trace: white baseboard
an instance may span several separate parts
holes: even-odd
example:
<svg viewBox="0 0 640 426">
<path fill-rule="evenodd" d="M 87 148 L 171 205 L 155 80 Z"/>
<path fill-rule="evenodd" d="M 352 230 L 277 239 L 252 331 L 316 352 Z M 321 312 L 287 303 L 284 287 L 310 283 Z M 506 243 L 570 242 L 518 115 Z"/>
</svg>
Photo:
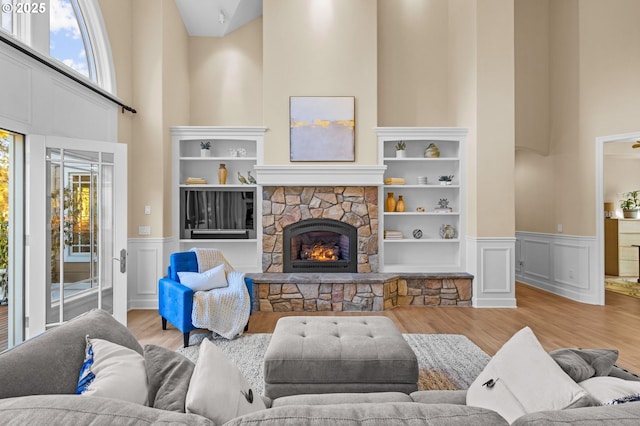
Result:
<svg viewBox="0 0 640 426">
<path fill-rule="evenodd" d="M 598 259 L 597 242 L 596 237 L 572 236 L 553 234 L 522 232 L 516 232 L 516 279 L 520 282 L 579 302 L 604 305 L 604 283 L 597 282 L 597 269 Z"/>
</svg>

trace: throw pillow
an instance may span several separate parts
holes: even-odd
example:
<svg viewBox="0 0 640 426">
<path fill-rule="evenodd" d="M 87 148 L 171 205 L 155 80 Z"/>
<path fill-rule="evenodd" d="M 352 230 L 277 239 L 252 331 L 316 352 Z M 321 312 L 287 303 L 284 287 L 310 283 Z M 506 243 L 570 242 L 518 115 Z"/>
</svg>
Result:
<svg viewBox="0 0 640 426">
<path fill-rule="evenodd" d="M 87 336 L 87 342 L 85 360 L 81 369 L 78 385 L 76 393 L 88 396 L 98 396 L 124 400 L 140 404 L 147 405 L 148 392 L 147 375 L 143 356 L 135 351 L 120 345 L 101 339 L 95 339 Z"/>
<path fill-rule="evenodd" d="M 194 291 L 207 291 L 216 288 L 220 288 L 228 286 L 225 270 L 225 264 L 220 265 L 215 267 L 201 273 L 193 272 L 178 272 L 178 276 L 180 280 L 180 283 L 188 287 Z"/>
<path fill-rule="evenodd" d="M 149 385 L 149 405 L 155 408 L 161 409 L 166 411 L 185 412 L 185 400 L 191 376 L 195 367 L 194 363 L 179 353 L 163 347 L 155 345 L 145 345 L 144 350 L 144 355 Z"/>
<path fill-rule="evenodd" d="M 610 349 L 587 349 L 565 348 L 549 352 L 549 354 L 574 381 L 580 382 L 594 376 L 604 376 L 609 375 L 618 357 L 618 351 Z"/>
<path fill-rule="evenodd" d="M 201 344 L 199 355 L 189 386 L 186 399 L 186 412 L 197 414 L 209 418 L 217 424 L 223 424 L 232 419 L 245 414 L 266 409 L 260 395 L 254 394 L 248 383 L 236 366 L 226 357 L 224 353 L 206 338 Z"/>
<path fill-rule="evenodd" d="M 497 412 L 510 423 L 525 414 L 539 411 L 556 410 L 592 405 L 592 399 L 587 392 L 568 376 L 543 348 L 529 327 L 525 327 L 504 344 L 487 365 L 483 371 L 471 385 L 467 393 L 467 405 L 491 409 Z"/>
<path fill-rule="evenodd" d="M 598 401 L 603 405 L 618 404 L 626 402 L 631 402 L 640 400 L 640 382 L 634 381 L 629 381 L 614 377 L 604 376 L 599 376 L 590 378 L 579 383 L 579 385 L 587 391 Z"/>
</svg>

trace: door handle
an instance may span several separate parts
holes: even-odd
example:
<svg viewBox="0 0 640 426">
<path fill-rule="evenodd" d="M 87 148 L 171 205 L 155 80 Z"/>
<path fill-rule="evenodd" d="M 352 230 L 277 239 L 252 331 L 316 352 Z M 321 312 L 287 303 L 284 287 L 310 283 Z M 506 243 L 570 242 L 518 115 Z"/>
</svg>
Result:
<svg viewBox="0 0 640 426">
<path fill-rule="evenodd" d="M 118 258 L 112 258 L 115 260 L 120 262 L 120 272 L 125 274 L 126 270 L 127 257 L 127 253 L 126 249 L 121 249 L 120 252 L 120 257 Z"/>
</svg>

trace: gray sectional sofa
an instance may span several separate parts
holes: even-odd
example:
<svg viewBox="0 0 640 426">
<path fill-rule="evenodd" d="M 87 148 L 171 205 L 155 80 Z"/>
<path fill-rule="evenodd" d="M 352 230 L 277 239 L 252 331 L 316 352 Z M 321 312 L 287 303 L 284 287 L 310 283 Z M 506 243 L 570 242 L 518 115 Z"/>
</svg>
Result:
<svg viewBox="0 0 640 426">
<path fill-rule="evenodd" d="M 142 348 L 130 332 L 105 312 L 95 310 L 0 354 L 0 423 L 4 425 L 85 425 L 132 425 L 155 424 L 214 425 L 213 420 L 194 414 L 184 414 L 184 396 L 189 380 L 175 378 L 177 371 L 188 376 L 194 369 L 172 370 L 159 351 Z M 488 409 L 466 406 L 466 391 L 418 391 L 409 395 L 396 392 L 358 394 L 293 395 L 265 402 L 268 408 L 229 420 L 226 425 L 363 425 L 504 425 L 508 424 L 499 414 Z M 147 372 L 151 374 L 150 365 L 154 365 L 154 377 L 149 377 L 149 406 L 104 397 L 75 395 L 79 372 L 84 360 L 87 335 L 122 345 L 144 355 L 147 362 Z M 569 424 L 618 425 L 640 425 L 640 402 L 611 406 L 603 406 L 539 412 L 519 417 L 512 425 L 565 425 Z M 160 393 L 172 396 L 160 402 Z"/>
</svg>

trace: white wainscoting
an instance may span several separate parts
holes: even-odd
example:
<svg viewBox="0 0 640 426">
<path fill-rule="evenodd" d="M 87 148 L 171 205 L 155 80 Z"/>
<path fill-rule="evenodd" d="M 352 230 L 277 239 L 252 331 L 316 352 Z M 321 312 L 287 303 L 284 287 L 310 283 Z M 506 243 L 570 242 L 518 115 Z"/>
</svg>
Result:
<svg viewBox="0 0 640 426">
<path fill-rule="evenodd" d="M 594 304 L 604 304 L 604 284 L 598 277 L 597 266 L 598 262 L 597 241 L 595 237 L 573 236 L 555 234 L 516 232 L 516 279 L 521 282 L 579 302 Z"/>
<path fill-rule="evenodd" d="M 516 307 L 515 290 L 515 238 L 485 238 L 467 237 L 467 266 L 468 272 L 474 275 L 473 288 L 473 307 L 492 307 L 509 308 Z"/>
<path fill-rule="evenodd" d="M 173 238 L 130 238 L 128 241 L 128 309 L 157 309 L 158 305 L 158 299 L 157 290 L 158 280 L 166 275 L 169 261 L 169 256 L 172 251 L 173 245 Z"/>
</svg>

